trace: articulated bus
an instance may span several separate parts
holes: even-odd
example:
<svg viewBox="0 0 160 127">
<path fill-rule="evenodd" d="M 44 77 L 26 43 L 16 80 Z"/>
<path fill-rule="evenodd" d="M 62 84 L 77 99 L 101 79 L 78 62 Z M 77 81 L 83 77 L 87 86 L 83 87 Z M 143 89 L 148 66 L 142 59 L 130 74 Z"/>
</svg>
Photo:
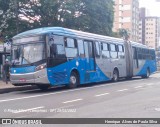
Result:
<svg viewBox="0 0 160 127">
<path fill-rule="evenodd" d="M 58 86 L 65 85 L 70 88 L 74 88 L 78 85 L 100 82 L 108 81 L 110 80 L 117 81 L 121 78 L 131 78 L 135 76 L 140 76 L 143 78 L 148 78 L 150 74 L 156 71 L 156 67 L 155 50 L 151 49 L 146 46 L 139 43 L 126 41 L 121 39 L 83 32 L 59 27 L 46 27 L 27 31 L 19 34 L 13 37 L 11 56 L 12 61 L 12 65 L 10 71 L 10 76 L 12 84 L 16 86 L 27 85 L 37 85 L 40 89 L 45 90 L 53 86 Z"/>
</svg>

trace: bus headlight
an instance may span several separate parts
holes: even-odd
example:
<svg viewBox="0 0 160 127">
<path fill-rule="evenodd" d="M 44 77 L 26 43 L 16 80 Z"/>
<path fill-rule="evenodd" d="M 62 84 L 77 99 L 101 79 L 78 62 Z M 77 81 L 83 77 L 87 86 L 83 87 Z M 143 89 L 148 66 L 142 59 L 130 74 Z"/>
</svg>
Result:
<svg viewBox="0 0 160 127">
<path fill-rule="evenodd" d="M 46 68 L 47 64 L 45 63 L 43 64 L 42 64 L 38 66 L 37 66 L 35 70 L 38 71 L 43 69 Z"/>
</svg>

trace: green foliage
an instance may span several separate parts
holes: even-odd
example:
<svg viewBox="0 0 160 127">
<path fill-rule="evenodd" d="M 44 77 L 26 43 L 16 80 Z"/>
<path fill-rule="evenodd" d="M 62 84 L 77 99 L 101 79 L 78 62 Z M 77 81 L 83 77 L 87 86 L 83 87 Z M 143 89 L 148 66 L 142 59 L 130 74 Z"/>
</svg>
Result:
<svg viewBox="0 0 160 127">
<path fill-rule="evenodd" d="M 128 40 L 130 35 L 128 30 L 126 29 L 122 29 L 124 28 L 120 29 L 119 28 L 118 34 L 119 32 L 119 36 L 125 38 L 123 39 Z"/>
<path fill-rule="evenodd" d="M 112 32 L 112 37 L 121 38 L 121 35 L 120 37 L 119 32 Z"/>
<path fill-rule="evenodd" d="M 56 26 L 66 27 L 68 28 L 80 30 L 88 32 L 100 34 L 105 35 L 112 35 L 113 19 L 114 16 L 113 7 L 114 4 L 112 0 L 0 0 L 0 10 L 3 10 L 3 14 L 0 15 L 0 31 L 2 31 L 4 36 L 6 35 L 11 36 L 12 36 L 16 34 L 27 30 L 41 27 Z"/>
</svg>

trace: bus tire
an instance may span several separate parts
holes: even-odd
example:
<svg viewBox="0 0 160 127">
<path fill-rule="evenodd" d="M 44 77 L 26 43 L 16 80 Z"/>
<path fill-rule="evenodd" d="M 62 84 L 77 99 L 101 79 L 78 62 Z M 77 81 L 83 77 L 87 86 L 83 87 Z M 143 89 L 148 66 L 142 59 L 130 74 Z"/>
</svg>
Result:
<svg viewBox="0 0 160 127">
<path fill-rule="evenodd" d="M 37 85 L 37 86 L 40 90 L 45 91 L 49 89 L 49 85 Z"/>
<path fill-rule="evenodd" d="M 150 72 L 149 68 L 147 68 L 146 73 L 146 75 L 144 76 L 141 77 L 143 78 L 149 78 L 150 74 Z"/>
<path fill-rule="evenodd" d="M 73 71 L 72 71 L 70 76 L 68 88 L 73 89 L 71 88 L 76 88 L 78 86 L 79 82 L 79 78 L 77 73 Z"/>
<path fill-rule="evenodd" d="M 112 77 L 113 82 L 117 82 L 119 79 L 119 73 L 117 69 L 114 69 L 113 74 L 113 79 Z"/>
</svg>

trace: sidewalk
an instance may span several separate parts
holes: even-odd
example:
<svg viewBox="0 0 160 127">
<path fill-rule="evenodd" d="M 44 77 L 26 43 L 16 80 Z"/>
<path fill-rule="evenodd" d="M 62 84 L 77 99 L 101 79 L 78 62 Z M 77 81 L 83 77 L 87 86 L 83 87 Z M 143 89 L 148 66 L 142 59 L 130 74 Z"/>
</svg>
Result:
<svg viewBox="0 0 160 127">
<path fill-rule="evenodd" d="M 0 82 L 0 94 L 11 92 L 15 91 L 19 91 L 30 90 L 38 88 L 36 87 L 38 86 L 13 86 L 11 83 L 5 84 L 5 81 L 4 83 L 1 79 Z"/>
</svg>

